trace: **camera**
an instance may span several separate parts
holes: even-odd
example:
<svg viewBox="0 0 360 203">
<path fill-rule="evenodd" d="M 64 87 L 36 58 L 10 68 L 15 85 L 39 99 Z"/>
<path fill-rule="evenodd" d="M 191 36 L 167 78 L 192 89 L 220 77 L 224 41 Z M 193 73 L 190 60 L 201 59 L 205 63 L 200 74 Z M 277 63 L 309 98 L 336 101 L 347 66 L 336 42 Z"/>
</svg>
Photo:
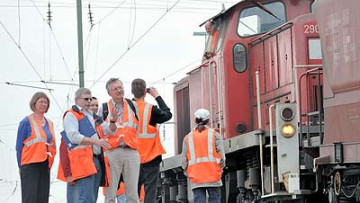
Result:
<svg viewBox="0 0 360 203">
<path fill-rule="evenodd" d="M 150 88 L 146 88 L 146 92 L 149 93 L 150 93 Z"/>
</svg>

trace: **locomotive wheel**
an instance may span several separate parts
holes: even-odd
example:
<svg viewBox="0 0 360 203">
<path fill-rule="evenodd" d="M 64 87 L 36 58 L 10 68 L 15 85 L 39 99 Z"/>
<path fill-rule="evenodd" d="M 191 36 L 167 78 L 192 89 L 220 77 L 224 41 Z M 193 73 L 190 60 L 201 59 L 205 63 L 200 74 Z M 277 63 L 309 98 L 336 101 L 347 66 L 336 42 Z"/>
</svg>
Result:
<svg viewBox="0 0 360 203">
<path fill-rule="evenodd" d="M 341 175 L 339 171 L 338 170 L 335 174 L 334 178 L 334 182 L 333 187 L 334 185 L 334 191 L 337 196 L 339 196 L 341 192 Z"/>
</svg>

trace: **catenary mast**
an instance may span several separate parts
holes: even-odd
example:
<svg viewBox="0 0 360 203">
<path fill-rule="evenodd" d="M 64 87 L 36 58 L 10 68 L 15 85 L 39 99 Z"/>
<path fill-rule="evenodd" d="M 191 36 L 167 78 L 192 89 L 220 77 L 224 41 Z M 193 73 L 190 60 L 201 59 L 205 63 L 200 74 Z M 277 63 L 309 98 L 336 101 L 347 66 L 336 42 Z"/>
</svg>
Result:
<svg viewBox="0 0 360 203">
<path fill-rule="evenodd" d="M 78 56 L 79 74 L 79 82 L 80 88 L 83 87 L 84 87 L 84 71 L 83 52 L 83 39 L 82 20 L 82 5 L 81 0 L 77 0 L 77 20 L 78 46 Z"/>
</svg>

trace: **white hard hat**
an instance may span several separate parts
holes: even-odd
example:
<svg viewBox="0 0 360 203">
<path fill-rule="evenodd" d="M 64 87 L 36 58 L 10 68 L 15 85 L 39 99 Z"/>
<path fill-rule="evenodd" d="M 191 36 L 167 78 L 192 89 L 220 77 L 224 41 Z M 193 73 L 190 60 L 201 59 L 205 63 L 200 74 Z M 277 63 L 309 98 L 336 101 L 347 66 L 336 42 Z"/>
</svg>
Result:
<svg viewBox="0 0 360 203">
<path fill-rule="evenodd" d="M 198 109 L 194 114 L 195 118 L 198 118 L 204 120 L 208 120 L 210 117 L 210 112 L 206 109 Z"/>
</svg>

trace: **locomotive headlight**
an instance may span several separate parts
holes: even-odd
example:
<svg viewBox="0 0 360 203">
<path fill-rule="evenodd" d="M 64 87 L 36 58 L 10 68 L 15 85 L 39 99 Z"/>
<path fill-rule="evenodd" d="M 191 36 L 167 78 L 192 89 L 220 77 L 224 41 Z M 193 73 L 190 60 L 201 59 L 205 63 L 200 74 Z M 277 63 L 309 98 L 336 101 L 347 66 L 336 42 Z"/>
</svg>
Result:
<svg viewBox="0 0 360 203">
<path fill-rule="evenodd" d="M 293 109 L 289 107 L 286 107 L 281 110 L 281 115 L 280 113 L 281 118 L 285 121 L 289 121 L 293 119 L 294 117 L 294 113 Z"/>
<path fill-rule="evenodd" d="M 282 125 L 281 130 L 282 135 L 287 138 L 290 138 L 294 136 L 296 130 L 294 126 L 293 125 L 289 123 L 286 123 Z"/>
</svg>

